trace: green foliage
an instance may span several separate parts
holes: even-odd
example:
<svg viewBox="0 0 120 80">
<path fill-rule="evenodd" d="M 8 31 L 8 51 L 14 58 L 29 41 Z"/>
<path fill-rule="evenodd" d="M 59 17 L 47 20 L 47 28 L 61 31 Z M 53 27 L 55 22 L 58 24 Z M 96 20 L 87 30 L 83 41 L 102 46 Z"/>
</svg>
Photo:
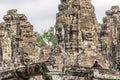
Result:
<svg viewBox="0 0 120 80">
<path fill-rule="evenodd" d="M 50 27 L 50 29 L 46 32 L 44 32 L 41 36 L 39 33 L 37 37 L 39 38 L 37 39 L 40 44 L 41 47 L 46 46 L 46 45 L 53 46 L 57 45 L 57 39 L 55 34 L 54 27 Z"/>
<path fill-rule="evenodd" d="M 46 46 L 47 45 L 44 40 L 42 36 L 43 35 L 37 34 L 37 40 L 42 48 L 42 46 Z"/>
<path fill-rule="evenodd" d="M 102 24 L 100 23 L 98 23 L 98 28 L 100 28 L 101 30 Z"/>
</svg>

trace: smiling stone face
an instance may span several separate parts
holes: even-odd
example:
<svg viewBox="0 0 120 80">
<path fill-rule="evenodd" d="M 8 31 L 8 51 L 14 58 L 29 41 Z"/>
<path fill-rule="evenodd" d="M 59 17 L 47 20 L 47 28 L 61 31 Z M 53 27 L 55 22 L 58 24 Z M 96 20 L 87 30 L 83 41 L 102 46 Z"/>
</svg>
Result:
<svg viewBox="0 0 120 80">
<path fill-rule="evenodd" d="M 83 26 L 82 34 L 83 40 L 92 41 L 94 40 L 95 35 L 94 26 L 85 26 L 84 28 Z"/>
</svg>

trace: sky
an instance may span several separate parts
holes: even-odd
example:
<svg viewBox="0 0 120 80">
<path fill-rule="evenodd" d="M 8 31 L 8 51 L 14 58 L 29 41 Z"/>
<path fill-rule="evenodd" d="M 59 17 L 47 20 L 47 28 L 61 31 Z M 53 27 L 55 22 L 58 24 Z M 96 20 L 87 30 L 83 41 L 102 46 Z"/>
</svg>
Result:
<svg viewBox="0 0 120 80">
<path fill-rule="evenodd" d="M 34 31 L 38 32 L 39 33 L 43 33 L 43 32 L 48 30 L 49 28 L 50 27 L 55 25 L 56 19 L 56 14 L 58 11 L 58 4 L 60 4 L 60 0 L 0 0 L 0 22 L 3 22 L 3 17 L 7 12 L 7 10 L 13 9 L 17 9 L 18 11 L 18 13 L 24 14 L 28 17 L 28 21 L 30 21 L 33 26 L 34 24 Z M 118 0 L 92 0 L 92 3 L 95 7 L 95 11 L 97 18 L 98 22 L 101 23 L 102 23 L 102 19 L 105 15 L 105 11 L 110 9 L 112 5 L 120 5 L 120 1 Z"/>
</svg>

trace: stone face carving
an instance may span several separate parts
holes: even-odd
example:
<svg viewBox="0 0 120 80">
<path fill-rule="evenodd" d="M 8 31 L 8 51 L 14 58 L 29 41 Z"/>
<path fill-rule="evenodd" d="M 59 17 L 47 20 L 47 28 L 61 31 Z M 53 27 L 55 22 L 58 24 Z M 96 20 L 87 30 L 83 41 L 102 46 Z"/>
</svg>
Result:
<svg viewBox="0 0 120 80">
<path fill-rule="evenodd" d="M 83 40 L 92 41 L 94 41 L 95 37 L 95 31 L 93 30 L 95 30 L 93 25 L 91 25 L 83 27 L 82 32 L 82 36 Z"/>
<path fill-rule="evenodd" d="M 57 14 L 56 31 L 57 37 L 58 35 L 58 40 L 59 44 L 64 45 L 66 45 L 63 47 L 67 50 L 66 51 L 72 50 L 78 52 L 79 52 L 79 45 L 84 42 L 81 40 L 93 41 L 97 40 L 97 23 L 94 12 L 94 8 L 90 2 L 89 0 L 88 1 L 84 1 L 80 0 L 82 1 L 75 0 L 77 1 L 69 0 L 61 0 L 61 4 L 59 6 L 59 8 L 58 6 L 60 12 L 58 13 Z M 95 37 L 96 39 L 94 39 Z M 65 34 L 62 34 L 63 33 Z"/>
</svg>

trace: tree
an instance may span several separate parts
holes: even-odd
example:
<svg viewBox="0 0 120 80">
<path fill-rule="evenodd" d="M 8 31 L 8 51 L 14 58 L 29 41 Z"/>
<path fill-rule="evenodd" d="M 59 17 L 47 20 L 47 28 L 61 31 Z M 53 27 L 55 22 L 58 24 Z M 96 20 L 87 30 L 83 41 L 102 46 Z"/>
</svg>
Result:
<svg viewBox="0 0 120 80">
<path fill-rule="evenodd" d="M 42 34 L 38 34 L 37 38 L 38 36 L 38 42 L 39 42 L 41 47 L 44 46 L 48 46 L 46 45 L 53 46 L 57 45 L 57 39 L 55 33 L 55 28 L 54 27 L 50 27 L 50 29 L 46 32 L 45 32 L 41 35 Z"/>
<path fill-rule="evenodd" d="M 42 46 L 46 46 L 47 45 L 43 39 L 42 35 L 41 34 L 37 34 L 37 40 L 42 48 Z"/>
</svg>

